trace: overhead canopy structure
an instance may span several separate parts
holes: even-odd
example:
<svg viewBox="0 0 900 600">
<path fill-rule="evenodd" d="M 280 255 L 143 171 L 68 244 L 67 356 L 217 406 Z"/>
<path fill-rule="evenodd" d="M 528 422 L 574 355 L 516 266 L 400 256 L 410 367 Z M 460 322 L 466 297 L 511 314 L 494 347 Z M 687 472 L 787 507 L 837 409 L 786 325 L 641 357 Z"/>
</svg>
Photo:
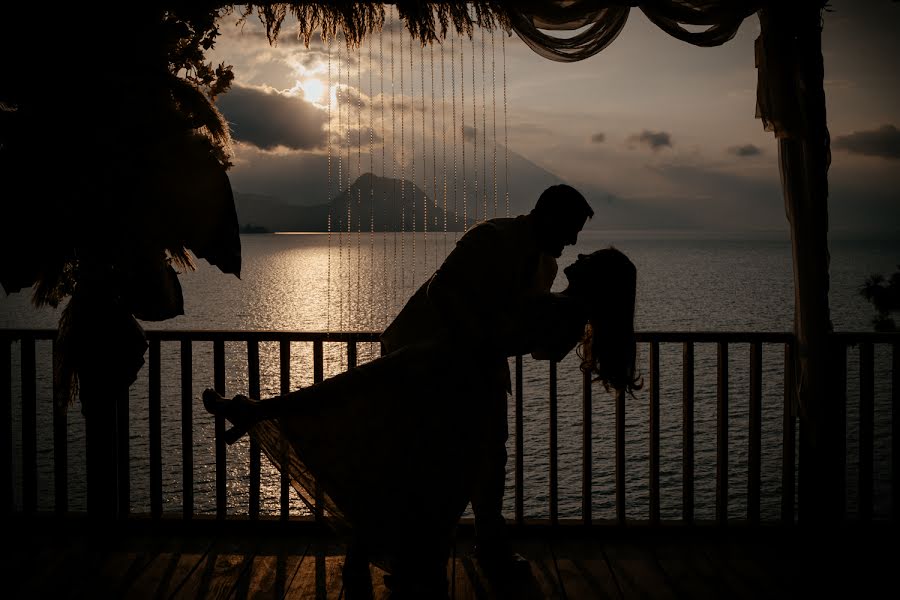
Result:
<svg viewBox="0 0 900 600">
<path fill-rule="evenodd" d="M 664 32 L 687 43 L 707 47 L 721 45 L 732 39 L 746 18 L 757 14 L 762 28 L 754 50 L 758 75 L 756 116 L 777 139 L 785 209 L 790 226 L 794 266 L 796 359 L 794 367 L 795 405 L 804 421 L 801 434 L 806 453 L 817 456 L 806 468 L 812 472 L 809 482 L 826 481 L 828 465 L 834 463 L 828 453 L 834 450 L 835 416 L 843 402 L 828 388 L 831 356 L 827 339 L 832 330 L 828 300 L 829 280 L 827 174 L 830 163 L 830 140 L 826 121 L 821 34 L 825 0 L 632 0 L 533 0 L 518 2 L 394 2 L 411 35 L 425 43 L 442 38 L 450 26 L 462 33 L 471 33 L 473 27 L 502 28 L 516 33 L 536 54 L 553 61 L 570 62 L 587 59 L 610 45 L 622 30 L 632 9 L 638 9 Z M 336 3 L 283 3 L 254 5 L 267 27 L 270 41 L 274 40 L 286 15 L 291 12 L 299 22 L 300 35 L 307 40 L 319 29 L 326 37 L 341 30 L 352 44 L 380 28 L 384 20 L 383 3 L 342 2 Z M 829 504 L 824 501 L 815 508 L 824 514 L 837 514 L 839 502 Z M 820 495 L 815 484 L 805 487 L 811 495 Z"/>
<path fill-rule="evenodd" d="M 34 40 L 30 27 L 13 27 L 0 42 L 3 61 L 0 79 L 0 177 L 11 212 L 0 233 L 0 283 L 8 294 L 36 283 L 36 302 L 58 303 L 67 296 L 86 300 L 69 304 L 104 307 L 70 319 L 81 322 L 82 332 L 105 331 L 113 346 L 144 348 L 122 332 L 134 318 L 166 319 L 181 313 L 180 287 L 171 262 L 189 267 L 189 250 L 229 273 L 240 273 L 240 244 L 227 172 L 229 134 L 212 101 L 232 82 L 230 67 L 207 65 L 202 53 L 216 42 L 216 17 L 233 5 L 216 2 L 172 2 L 127 5 L 69 16 L 46 40 Z M 513 32 L 542 58 L 566 62 L 584 60 L 603 50 L 619 36 L 631 11 L 638 9 L 665 33 L 697 46 L 719 46 L 732 38 L 746 18 L 757 15 L 762 29 L 755 48 L 758 79 L 756 116 L 777 139 L 786 213 L 790 223 L 794 259 L 797 396 L 805 421 L 800 433 L 824 465 L 810 480 L 826 479 L 829 410 L 837 410 L 827 394 L 829 314 L 828 299 L 827 201 L 830 154 L 825 108 L 821 35 L 824 0 L 479 0 L 471 2 L 393 2 L 411 35 L 425 43 L 441 39 L 451 27 L 469 35 L 476 26 Z M 245 13 L 258 12 L 273 42 L 287 14 L 293 14 L 306 41 L 317 32 L 330 37 L 341 31 L 352 45 L 383 26 L 386 2 L 324 2 L 260 3 L 244 6 Z M 44 232 L 31 247 L 14 232 L 25 222 Z M 73 355 L 86 356 L 83 346 L 98 337 L 85 335 L 72 343 Z M 132 371 L 137 361 L 123 360 L 120 368 Z"/>
</svg>

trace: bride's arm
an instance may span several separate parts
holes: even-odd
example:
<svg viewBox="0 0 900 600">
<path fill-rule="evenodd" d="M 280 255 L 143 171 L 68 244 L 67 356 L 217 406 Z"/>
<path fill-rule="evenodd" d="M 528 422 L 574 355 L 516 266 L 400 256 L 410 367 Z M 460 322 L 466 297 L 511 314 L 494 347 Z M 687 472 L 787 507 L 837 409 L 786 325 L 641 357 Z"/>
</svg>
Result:
<svg viewBox="0 0 900 600">
<path fill-rule="evenodd" d="M 575 300 L 562 294 L 548 293 L 534 294 L 525 299 L 519 311 L 507 314 L 508 323 L 501 336 L 503 349 L 507 357 L 529 354 L 536 360 L 547 360 L 560 361 L 580 342 L 584 335 L 587 320 L 582 306 Z"/>
</svg>

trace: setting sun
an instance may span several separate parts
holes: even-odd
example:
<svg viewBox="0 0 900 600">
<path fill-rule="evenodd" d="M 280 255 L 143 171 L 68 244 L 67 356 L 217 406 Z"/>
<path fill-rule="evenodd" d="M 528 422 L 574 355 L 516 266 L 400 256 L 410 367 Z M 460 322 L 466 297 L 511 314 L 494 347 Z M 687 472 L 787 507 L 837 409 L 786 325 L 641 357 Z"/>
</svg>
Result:
<svg viewBox="0 0 900 600">
<path fill-rule="evenodd" d="M 310 78 L 303 81 L 297 81 L 295 88 L 302 89 L 305 99 L 310 102 L 317 103 L 323 102 L 326 86 L 320 79 Z"/>
</svg>

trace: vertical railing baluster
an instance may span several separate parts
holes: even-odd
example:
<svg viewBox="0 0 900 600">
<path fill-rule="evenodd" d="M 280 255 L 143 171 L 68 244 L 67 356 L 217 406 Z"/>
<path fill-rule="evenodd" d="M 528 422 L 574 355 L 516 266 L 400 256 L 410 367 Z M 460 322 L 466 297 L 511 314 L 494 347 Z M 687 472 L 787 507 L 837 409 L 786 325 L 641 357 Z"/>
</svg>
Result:
<svg viewBox="0 0 900 600">
<path fill-rule="evenodd" d="M 660 491 L 659 486 L 660 464 L 660 435 L 659 364 L 659 345 L 658 341 L 651 341 L 650 346 L 650 369 L 649 444 L 649 493 L 650 523 L 658 526 L 660 518 Z"/>
<path fill-rule="evenodd" d="M 67 416 L 68 412 L 67 399 L 58 398 L 59 391 L 56 384 L 56 378 L 52 376 L 53 435 L 55 506 L 55 511 L 58 516 L 65 516 L 68 511 L 68 461 Z M 57 344 L 55 338 L 52 342 L 52 356 L 56 356 Z"/>
<path fill-rule="evenodd" d="M 321 383 L 324 379 L 324 356 L 323 341 L 320 339 L 314 341 L 313 346 L 313 379 L 314 383 Z M 324 495 L 322 490 L 316 484 L 315 493 L 315 512 L 314 516 L 317 522 L 321 522 L 324 514 Z"/>
<path fill-rule="evenodd" d="M 153 338 L 149 340 L 148 389 L 148 432 L 149 436 L 150 490 L 151 517 L 156 520 L 162 517 L 162 448 L 161 437 L 162 433 L 161 420 L 161 370 L 160 339 Z"/>
<path fill-rule="evenodd" d="M 347 353 L 348 371 L 356 366 L 357 366 L 358 359 L 357 348 L 357 342 L 356 337 L 352 335 L 348 337 L 347 346 Z"/>
<path fill-rule="evenodd" d="M 758 524 L 760 520 L 761 464 L 761 458 L 762 378 L 762 345 L 758 342 L 752 342 L 750 346 L 750 353 L 749 412 L 748 419 L 749 423 L 747 501 L 747 518 L 753 524 Z"/>
<path fill-rule="evenodd" d="M 728 513 L 728 423 L 728 343 L 720 340 L 717 344 L 717 430 L 716 501 L 716 512 L 719 525 L 727 525 Z"/>
<path fill-rule="evenodd" d="M 549 503 L 550 521 L 553 526 L 558 525 L 558 459 L 557 452 L 558 448 L 557 431 L 557 363 L 551 359 L 549 363 Z"/>
<path fill-rule="evenodd" d="M 130 511 L 130 390 L 127 386 L 115 391 L 116 397 L 116 468 L 118 483 L 117 489 L 119 518 L 126 518 Z"/>
<path fill-rule="evenodd" d="M 685 523 L 692 524 L 694 520 L 694 347 L 693 342 L 683 342 L 683 372 L 682 376 L 683 394 L 683 455 L 682 459 L 683 483 L 683 519 Z"/>
<path fill-rule="evenodd" d="M 193 430 L 192 355 L 192 343 L 190 339 L 182 339 L 181 344 L 181 400 L 182 420 L 183 500 L 183 519 L 188 520 L 193 519 L 194 506 L 193 479 Z"/>
<path fill-rule="evenodd" d="M 589 527 L 592 523 L 592 378 L 590 372 L 586 372 L 582 374 L 583 386 L 583 412 L 582 417 L 583 421 L 582 434 L 582 461 L 583 465 L 582 474 L 582 524 Z"/>
<path fill-rule="evenodd" d="M 290 358 L 291 352 L 289 339 L 281 339 L 279 347 L 280 363 L 280 393 L 283 395 L 290 393 Z M 290 482 L 288 470 L 282 467 L 280 477 L 280 516 L 283 521 L 289 519 L 289 498 Z M 283 465 L 287 464 L 286 460 L 282 460 Z"/>
<path fill-rule="evenodd" d="M 324 355 L 323 340 L 318 339 L 313 342 L 313 379 L 314 383 L 321 383 L 324 379 Z"/>
<path fill-rule="evenodd" d="M 13 436 L 12 429 L 13 425 L 12 408 L 12 357 L 11 348 L 12 342 L 11 338 L 2 337 L 0 341 L 0 407 L 2 424 L 0 424 L 0 477 L 2 477 L 4 514 L 8 515 L 13 512 L 15 505 L 15 488 L 13 463 Z"/>
<path fill-rule="evenodd" d="M 891 369 L 892 377 L 891 427 L 892 443 L 891 460 L 892 470 L 891 477 L 892 485 L 891 508 L 891 521 L 895 524 L 899 521 L 898 516 L 900 512 L 900 467 L 900 343 L 893 343 L 892 348 L 892 365 Z"/>
<path fill-rule="evenodd" d="M 619 525 L 625 525 L 626 521 L 626 493 L 625 486 L 626 478 L 625 469 L 626 465 L 625 456 L 625 390 L 617 390 L 616 399 L 616 412 L 615 416 L 616 430 L 616 507 L 617 521 Z"/>
<path fill-rule="evenodd" d="M 35 344 L 34 337 L 23 335 L 21 342 L 21 362 L 22 418 L 23 510 L 24 514 L 32 514 L 36 511 L 37 499 L 37 484 L 36 389 Z"/>
<path fill-rule="evenodd" d="M 834 347 L 836 372 L 834 374 L 835 398 L 839 399 L 839 406 L 834 407 L 836 418 L 834 439 L 829 442 L 836 445 L 834 455 L 837 461 L 832 475 L 836 480 L 835 488 L 841 491 L 840 496 L 837 500 L 839 504 L 837 510 L 841 519 L 846 518 L 847 482 L 847 458 L 846 454 L 847 434 L 847 345 L 840 342 L 834 342 Z"/>
<path fill-rule="evenodd" d="M 216 513 L 218 519 L 224 519 L 227 514 L 227 453 L 224 439 L 225 421 L 223 415 L 215 415 L 214 419 L 215 439 L 215 450 L 216 460 L 215 469 L 216 491 Z M 225 370 L 224 339 L 216 339 L 213 343 L 214 381 L 214 388 L 220 395 L 225 396 L 226 392 L 225 385 Z"/>
<path fill-rule="evenodd" d="M 523 355 L 517 355 L 515 361 L 515 379 L 516 383 L 515 400 L 515 460 L 514 473 L 515 495 L 514 502 L 515 522 L 519 525 L 524 525 L 524 442 L 523 437 L 524 433 L 523 404 Z"/>
<path fill-rule="evenodd" d="M 796 424 L 794 414 L 794 346 L 792 341 L 784 344 L 784 368 L 783 411 L 782 487 L 782 496 L 781 519 L 784 524 L 790 524 L 794 522 L 795 508 L 795 470 Z"/>
<path fill-rule="evenodd" d="M 873 344 L 869 342 L 862 342 L 859 349 L 859 490 L 859 516 L 862 523 L 871 521 L 873 514 L 873 466 L 874 454 L 873 450 L 874 428 L 874 357 Z"/>
<path fill-rule="evenodd" d="M 259 443 L 254 437 L 250 436 L 249 447 L 249 500 L 248 515 L 251 520 L 258 520 L 260 513 L 261 475 L 261 449 Z M 261 395 L 260 382 L 260 365 L 259 340 L 255 337 L 247 340 L 248 372 L 248 392 L 251 399 L 259 400 Z"/>
</svg>

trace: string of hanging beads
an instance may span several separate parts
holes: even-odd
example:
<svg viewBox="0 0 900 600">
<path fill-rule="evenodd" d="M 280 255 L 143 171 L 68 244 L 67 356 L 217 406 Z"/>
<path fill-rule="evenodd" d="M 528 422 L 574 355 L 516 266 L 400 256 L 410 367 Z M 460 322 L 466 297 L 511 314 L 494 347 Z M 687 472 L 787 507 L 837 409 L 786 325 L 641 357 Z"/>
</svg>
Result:
<svg viewBox="0 0 900 600">
<path fill-rule="evenodd" d="M 338 39 L 337 53 L 333 51 L 334 36 L 325 38 L 329 97 L 327 111 L 327 245 L 327 303 L 337 311 L 328 310 L 327 329 L 358 330 L 388 323 L 407 297 L 449 252 L 448 234 L 468 231 L 470 224 L 510 213 L 508 96 L 506 37 L 497 49 L 496 31 L 466 32 L 460 35 L 450 31 L 443 39 L 429 41 L 427 66 L 424 43 L 416 56 L 413 38 L 395 48 L 394 30 L 401 24 L 396 6 L 386 8 L 377 48 L 374 40 Z M 364 145 L 368 153 L 368 174 L 363 173 Z M 365 245 L 363 227 L 368 218 L 369 243 Z M 481 88 L 476 83 L 480 54 Z M 368 184 L 368 205 L 362 197 Z M 504 145 L 504 156 L 498 156 L 501 141 Z M 356 162 L 350 157 L 355 144 Z M 491 35 L 489 57 L 487 35 Z"/>
</svg>

